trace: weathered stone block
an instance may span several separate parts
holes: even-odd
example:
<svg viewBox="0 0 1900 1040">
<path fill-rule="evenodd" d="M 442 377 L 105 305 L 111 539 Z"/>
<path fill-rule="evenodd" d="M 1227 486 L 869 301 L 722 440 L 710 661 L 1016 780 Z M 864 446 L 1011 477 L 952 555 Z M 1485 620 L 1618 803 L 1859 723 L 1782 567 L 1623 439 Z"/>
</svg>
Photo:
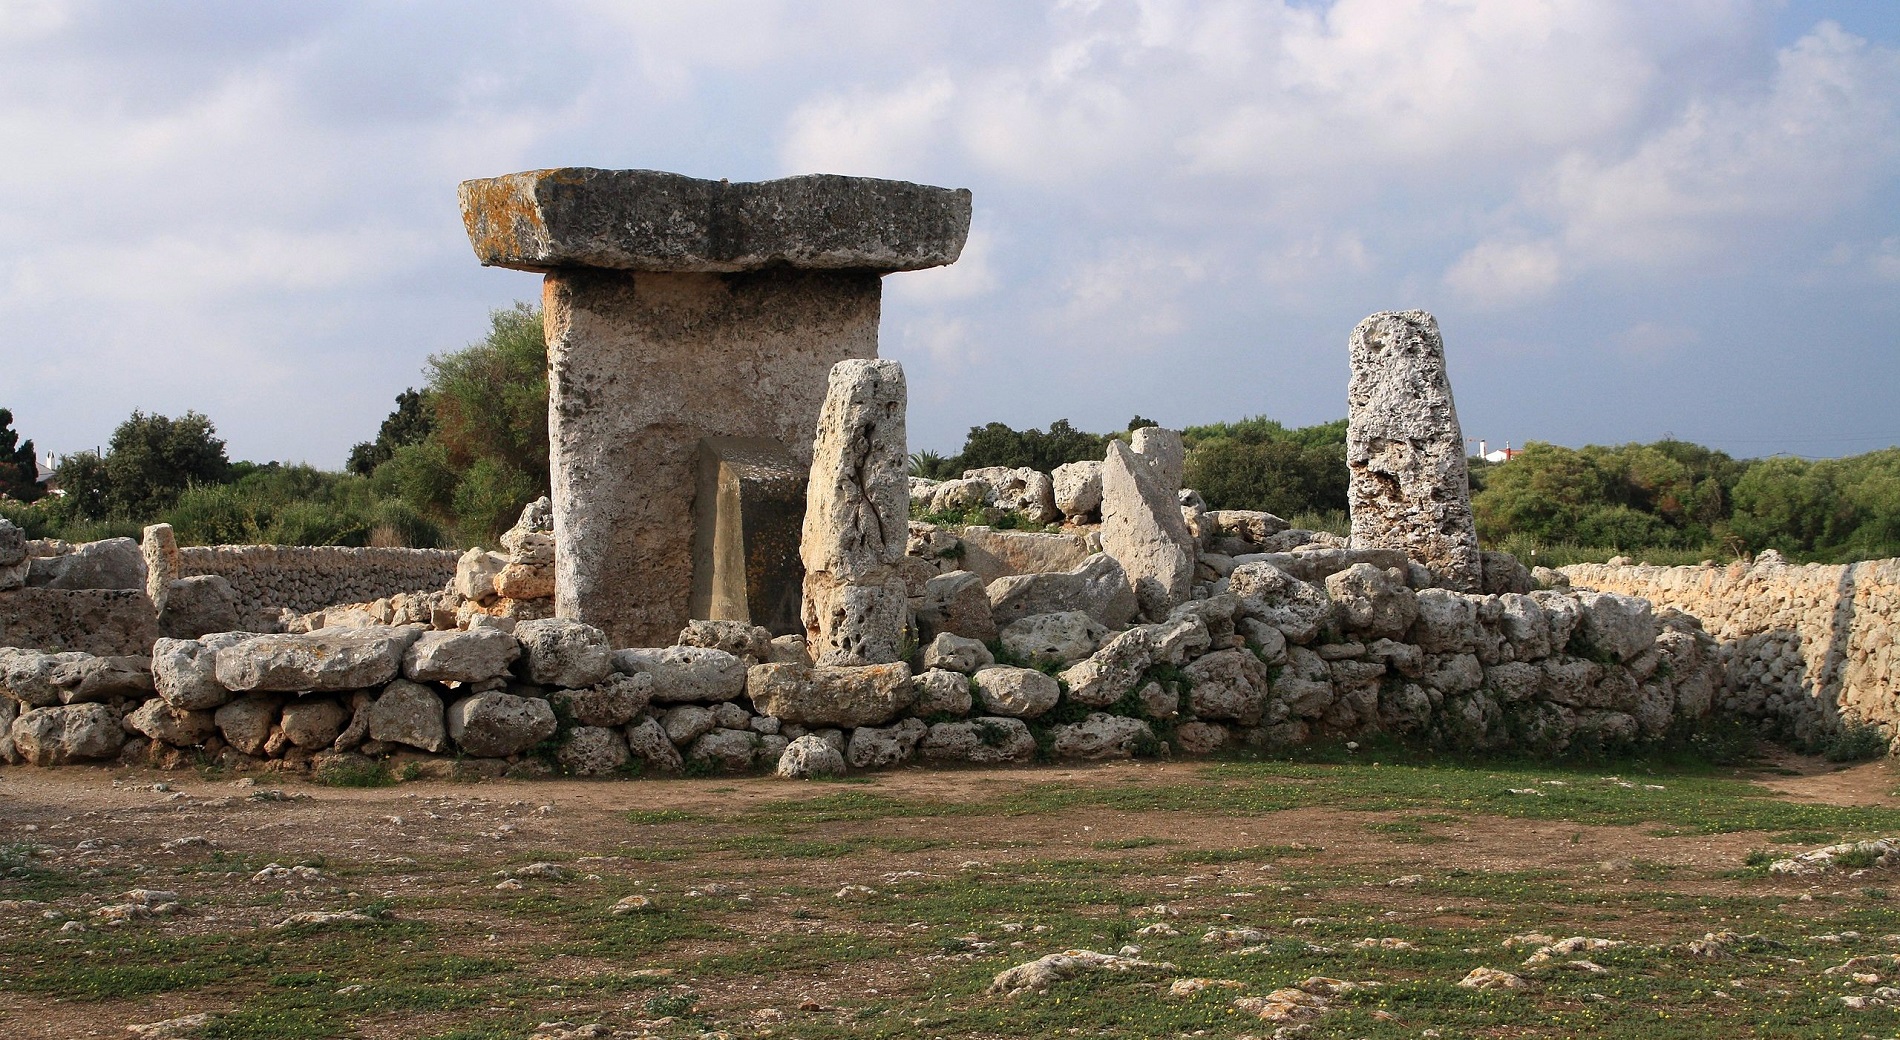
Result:
<svg viewBox="0 0 1900 1040">
<path fill-rule="evenodd" d="M 0 593 L 0 646 L 81 651 L 103 656 L 148 654 L 159 635 L 156 613 L 143 589 L 62 589 L 26 587 Z"/>
<path fill-rule="evenodd" d="M 1422 311 L 1374 313 L 1352 333 L 1348 428 L 1349 504 L 1354 548 L 1397 548 L 1426 565 L 1443 584 L 1457 591 L 1476 592 L 1482 588 L 1482 566 L 1471 506 L 1465 447 L 1446 372 L 1443 344 L 1434 316 Z"/>
<path fill-rule="evenodd" d="M 657 272 L 732 273 L 784 266 L 828 270 L 906 271 L 946 265 L 958 259 L 971 218 L 971 192 L 873 178 L 810 174 L 761 182 L 712 181 L 659 171 L 558 168 L 463 182 L 459 190 L 464 218 L 473 247 L 484 265 L 538 271 L 582 267 Z"/>
</svg>

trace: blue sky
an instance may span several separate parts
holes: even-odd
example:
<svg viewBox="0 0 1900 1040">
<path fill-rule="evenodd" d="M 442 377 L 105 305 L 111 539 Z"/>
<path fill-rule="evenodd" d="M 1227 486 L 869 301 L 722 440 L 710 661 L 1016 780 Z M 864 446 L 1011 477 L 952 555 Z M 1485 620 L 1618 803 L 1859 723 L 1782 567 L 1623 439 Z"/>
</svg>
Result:
<svg viewBox="0 0 1900 1040">
<path fill-rule="evenodd" d="M 973 189 L 977 217 L 958 266 L 886 279 L 883 351 L 910 374 L 912 447 L 954 451 L 972 423 L 1120 428 L 1136 412 L 1172 426 L 1263 414 L 1297 425 L 1343 416 L 1348 332 L 1373 310 L 1422 307 L 1438 315 L 1467 436 L 1580 444 L 1685 437 L 1747 456 L 1855 454 L 1900 440 L 1900 2 L 1478 0 L 927 2 L 108 4 L 0 0 L 0 403 L 44 450 L 101 445 L 130 410 L 208 413 L 239 457 L 339 465 L 435 354 L 480 337 L 489 309 L 538 296 L 538 278 L 475 265 L 453 195 L 459 180 L 545 166 L 644 167 L 744 180 L 815 171 L 894 177 Z"/>
</svg>

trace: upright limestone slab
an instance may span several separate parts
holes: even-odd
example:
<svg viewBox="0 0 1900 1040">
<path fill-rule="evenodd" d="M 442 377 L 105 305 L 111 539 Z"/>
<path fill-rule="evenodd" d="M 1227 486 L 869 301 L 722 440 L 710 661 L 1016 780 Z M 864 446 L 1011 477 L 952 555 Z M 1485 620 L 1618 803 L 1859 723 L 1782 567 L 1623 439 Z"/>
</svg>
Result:
<svg viewBox="0 0 1900 1040">
<path fill-rule="evenodd" d="M 809 646 L 819 665 L 868 665 L 900 661 L 907 614 L 906 584 L 898 568 L 908 541 L 908 495 L 905 379 L 900 365 L 889 360 L 847 360 L 833 367 L 815 438 L 801 546 L 804 569 L 803 617 Z"/>
<path fill-rule="evenodd" d="M 1481 561 L 1472 511 L 1464 443 L 1446 372 L 1443 343 L 1433 315 L 1422 311 L 1374 313 L 1352 333 L 1348 428 L 1349 499 L 1352 547 L 1399 549 L 1426 565 L 1447 588 L 1476 593 L 1482 586 Z"/>
<path fill-rule="evenodd" d="M 1152 620 L 1163 620 L 1174 607 L 1192 598 L 1196 551 L 1173 492 L 1161 486 L 1152 467 L 1117 439 L 1109 442 L 1104 463 L 1101 537 L 1103 551 L 1122 566 L 1142 613 Z"/>
<path fill-rule="evenodd" d="M 601 627 L 617 647 L 667 644 L 691 616 L 694 590 L 695 508 L 700 442 L 707 438 L 750 438 L 774 441 L 804 468 L 831 367 L 842 360 L 876 357 L 882 273 L 927 268 L 955 261 L 968 231 L 970 192 L 866 178 L 810 176 L 758 183 L 706 181 L 666 172 L 573 169 L 535 171 L 464 183 L 459 194 L 471 242 L 483 264 L 545 272 L 544 304 L 550 363 L 550 426 L 558 615 Z"/>
</svg>

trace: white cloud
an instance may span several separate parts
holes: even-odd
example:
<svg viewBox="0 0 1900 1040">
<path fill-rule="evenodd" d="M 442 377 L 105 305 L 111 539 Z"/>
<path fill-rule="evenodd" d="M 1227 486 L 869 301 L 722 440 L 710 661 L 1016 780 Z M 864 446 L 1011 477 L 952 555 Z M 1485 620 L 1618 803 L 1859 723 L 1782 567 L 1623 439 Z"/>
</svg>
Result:
<svg viewBox="0 0 1900 1040">
<path fill-rule="evenodd" d="M 828 95 L 804 104 L 791 115 L 787 139 L 781 149 L 783 171 L 791 174 L 820 172 L 893 177 L 920 177 L 942 134 L 942 126 L 957 92 L 955 84 L 942 72 L 933 72 L 906 83 L 894 92 L 879 94 L 859 90 L 846 95 Z"/>
<path fill-rule="evenodd" d="M 1547 241 L 1521 242 L 1485 241 L 1471 248 L 1446 272 L 1445 283 L 1473 305 L 1486 308 L 1511 306 L 1541 300 L 1558 284 L 1562 276 L 1562 261 L 1555 245 Z"/>
</svg>

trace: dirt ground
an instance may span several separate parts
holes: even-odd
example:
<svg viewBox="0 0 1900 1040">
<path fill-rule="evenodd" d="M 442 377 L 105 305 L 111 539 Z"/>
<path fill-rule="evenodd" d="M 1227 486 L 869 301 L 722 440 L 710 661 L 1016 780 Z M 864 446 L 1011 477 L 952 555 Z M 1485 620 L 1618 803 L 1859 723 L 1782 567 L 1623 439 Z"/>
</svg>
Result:
<svg viewBox="0 0 1900 1040">
<path fill-rule="evenodd" d="M 1467 873 L 1576 879 L 1576 883 L 1713 898 L 1738 892 L 1733 872 L 1763 841 L 1762 833 L 1688 834 L 1639 825 L 1593 826 L 1567 820 L 1305 808 L 1247 815 L 1222 811 L 1202 763 L 1122 762 L 1084 767 L 889 771 L 855 784 L 799 784 L 752 776 L 629 782 L 506 781 L 475 784 L 416 781 L 385 788 L 337 789 L 288 778 L 235 779 L 105 768 L 0 769 L 0 846 L 38 849 L 32 863 L 73 883 L 24 900 L 0 883 L 0 919 L 15 955 L 52 954 L 101 930 L 96 911 L 133 887 L 176 891 L 181 909 L 161 921 L 133 924 L 167 940 L 267 933 L 298 910 L 336 911 L 382 901 L 434 952 L 513 960 L 534 977 L 491 1007 L 332 1015 L 329 1026 L 256 1035 L 519 1036 L 520 1024 L 457 1033 L 454 1028 L 483 1020 L 605 1022 L 666 1036 L 672 1019 L 654 1017 L 655 994 L 690 990 L 699 1016 L 681 1036 L 716 1027 L 737 1036 L 850 1027 L 869 1006 L 930 990 L 939 955 L 799 959 L 800 936 L 841 948 L 858 940 L 909 951 L 907 932 L 929 930 L 894 910 L 840 911 L 854 885 L 889 894 L 914 879 L 1046 878 L 1052 898 L 1091 862 L 1140 865 L 1110 880 L 1192 919 L 1241 920 L 1252 907 L 1316 918 L 1333 906 L 1452 929 L 1486 918 L 1483 896 L 1453 896 L 1378 883 L 1378 878 Z M 157 986 L 127 996 L 108 981 L 97 996 L 21 984 L 19 963 L 0 969 L 0 1035 L 23 1038 L 125 1036 L 128 1025 L 241 1007 L 260 992 L 254 984 Z M 1103 804 L 1052 811 L 804 820 L 773 808 L 838 795 L 957 805 L 993 802 L 1026 789 L 1118 789 L 1207 785 L 1211 811 L 1130 811 Z M 1781 800 L 1820 805 L 1900 807 L 1895 770 L 1884 761 L 1845 769 L 1787 755 L 1748 779 Z M 706 938 L 686 931 L 635 951 L 555 939 L 598 934 L 602 906 L 640 892 L 667 906 L 707 898 Z M 1215 856 L 1196 864 L 1194 854 L 1256 847 L 1295 850 L 1296 859 Z M 1753 882 L 1749 895 L 1794 899 L 1811 881 Z M 307 877 L 259 880 L 268 863 L 317 865 Z M 630 981 L 620 990 L 563 987 L 605 972 Z M 1633 912 L 1617 923 L 1631 939 L 1663 924 Z M 520 876 L 534 860 L 559 864 L 559 880 Z M 1046 944 L 991 938 L 1037 956 Z M 1324 892 L 1295 891 L 1321 875 L 1334 879 Z M 1277 872 L 1295 866 L 1305 880 L 1279 886 Z M 364 952 L 353 968 L 373 975 L 377 961 Z M 55 919 L 83 922 L 68 935 L 49 927 Z M 804 843 L 790 855 L 774 855 L 773 842 Z M 761 827 L 760 819 L 797 821 L 794 827 Z M 919 894 L 919 915 L 939 912 Z"/>
</svg>

